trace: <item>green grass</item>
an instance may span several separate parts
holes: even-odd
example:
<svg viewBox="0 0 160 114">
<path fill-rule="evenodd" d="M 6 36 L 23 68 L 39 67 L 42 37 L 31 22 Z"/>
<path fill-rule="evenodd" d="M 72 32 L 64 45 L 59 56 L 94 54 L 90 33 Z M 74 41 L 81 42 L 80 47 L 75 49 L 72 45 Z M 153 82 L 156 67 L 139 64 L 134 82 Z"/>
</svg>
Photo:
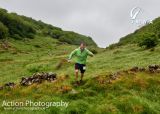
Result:
<svg viewBox="0 0 160 114">
<path fill-rule="evenodd" d="M 160 64 L 160 53 L 159 55 L 160 50 L 159 46 L 155 48 L 155 51 L 145 50 L 134 45 L 127 45 L 112 49 L 103 49 L 95 48 L 98 52 L 93 58 L 89 57 L 87 62 L 87 70 L 85 74 L 85 84 L 81 86 L 76 88 L 71 84 L 74 80 L 74 60 L 70 63 L 63 63 L 59 69 L 56 69 L 57 64 L 61 63 L 61 60 L 66 58 L 71 51 L 77 47 L 77 46 L 65 44 L 60 44 L 57 40 L 47 37 L 45 38 L 37 36 L 34 39 L 20 40 L 9 39 L 9 43 L 11 46 L 7 51 L 0 47 L 0 86 L 7 82 L 12 82 L 12 81 L 17 83 L 16 87 L 12 89 L 5 89 L 0 91 L 0 101 L 1 103 L 4 99 L 9 100 L 23 101 L 27 100 L 40 101 L 58 101 L 62 100 L 64 101 L 71 102 L 67 108 L 61 107 L 62 108 L 51 107 L 47 110 L 37 111 L 28 110 L 6 111 L 0 105 L 0 111 L 5 114 L 12 113 L 16 114 L 21 113 L 25 114 L 32 113 L 42 114 L 46 113 L 51 114 L 85 114 L 83 113 L 92 114 L 96 113 L 98 114 L 117 113 L 121 114 L 132 113 L 141 113 L 156 114 L 160 113 L 160 84 L 160 74 L 150 74 L 146 72 L 138 73 L 134 75 L 129 75 L 124 73 L 122 77 L 111 84 L 102 84 L 98 81 L 107 79 L 106 75 L 113 72 L 125 70 L 130 68 L 134 66 L 140 66 L 146 67 L 151 64 Z M 28 87 L 22 87 L 18 84 L 22 76 L 29 76 L 36 72 L 44 72 L 54 72 L 58 74 L 58 78 L 57 82 L 51 83 L 45 82 L 41 84 L 37 85 L 35 84 Z M 65 90 L 61 88 L 66 85 L 69 89 Z M 73 94 L 70 90 L 76 91 L 78 93 Z M 65 75 L 69 75 L 68 79 L 65 78 Z"/>
</svg>

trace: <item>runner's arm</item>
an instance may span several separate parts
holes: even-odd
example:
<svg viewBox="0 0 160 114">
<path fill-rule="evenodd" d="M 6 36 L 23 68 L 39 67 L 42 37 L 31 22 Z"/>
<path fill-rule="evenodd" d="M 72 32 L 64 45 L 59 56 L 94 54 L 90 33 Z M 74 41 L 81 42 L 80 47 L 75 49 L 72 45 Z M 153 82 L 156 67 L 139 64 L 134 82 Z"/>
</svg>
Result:
<svg viewBox="0 0 160 114">
<path fill-rule="evenodd" d="M 90 51 L 87 49 L 88 55 L 92 57 L 95 55 Z"/>
<path fill-rule="evenodd" d="M 74 55 L 75 55 L 77 50 L 75 48 L 75 50 L 70 53 L 72 54 L 70 54 L 68 59 L 71 60 Z"/>
</svg>

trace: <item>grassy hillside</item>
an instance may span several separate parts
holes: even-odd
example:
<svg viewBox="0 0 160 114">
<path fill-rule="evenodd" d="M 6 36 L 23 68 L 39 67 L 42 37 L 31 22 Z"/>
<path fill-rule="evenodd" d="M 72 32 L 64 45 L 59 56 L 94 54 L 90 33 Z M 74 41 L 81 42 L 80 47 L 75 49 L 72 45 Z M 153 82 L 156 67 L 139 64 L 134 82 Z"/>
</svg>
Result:
<svg viewBox="0 0 160 114">
<path fill-rule="evenodd" d="M 134 32 L 129 34 L 124 37 L 120 38 L 120 41 L 118 43 L 110 45 L 110 47 L 113 47 L 121 45 L 133 44 L 137 44 L 141 42 L 141 41 L 146 39 L 149 38 L 155 38 L 159 40 L 160 42 L 160 17 L 158 18 L 157 18 L 154 20 L 153 21 L 151 24 L 148 24 L 142 27 Z"/>
<path fill-rule="evenodd" d="M 0 39 L 0 86 L 2 86 L 8 82 L 14 82 L 17 84 L 12 88 L 5 88 L 0 91 L 0 105 L 5 100 L 10 101 L 20 101 L 31 100 L 35 102 L 38 101 L 64 101 L 69 102 L 69 106 L 67 108 L 63 107 L 51 107 L 44 110 L 12 110 L 4 110 L 4 107 L 0 106 L 0 110 L 2 114 L 6 114 L 10 113 L 17 114 L 65 114 L 100 114 L 115 113 L 122 114 L 131 113 L 160 114 L 160 73 L 158 72 L 151 73 L 148 70 L 148 65 L 155 64 L 160 64 L 160 47 L 158 44 L 154 50 L 146 50 L 137 46 L 137 44 L 127 43 L 116 48 L 110 49 L 112 48 L 103 49 L 90 45 L 89 49 L 96 53 L 94 57 L 88 57 L 87 70 L 84 78 L 84 82 L 80 87 L 76 87 L 72 84 L 74 81 L 74 65 L 75 57 L 70 64 L 64 61 L 72 50 L 79 46 L 64 43 L 53 34 L 48 33 L 49 30 L 43 22 L 39 22 L 27 17 L 21 16 L 21 18 L 27 22 L 34 21 L 35 24 L 31 25 L 35 29 L 36 28 L 36 33 L 32 33 L 34 37 L 26 38 L 19 35 L 19 40 L 16 38 L 9 38 L 6 40 Z M 52 82 L 45 81 L 40 84 L 33 84 L 29 86 L 21 86 L 19 83 L 22 77 L 28 77 L 38 72 L 38 73 L 45 72 L 53 72 L 57 74 L 57 79 Z M 143 67 L 147 70 L 143 71 L 132 71 L 131 68 L 136 66 Z M 3 27 L 6 26 L 6 31 L 11 29 L 2 23 Z M 48 26 L 51 30 L 55 30 L 49 24 Z M 42 28 L 45 26 L 43 33 L 47 33 L 42 35 Z M 7 36 L 12 37 L 9 31 Z M 56 30 L 61 31 L 58 27 Z M 42 27 L 41 29 L 35 27 Z M 67 38 L 71 36 L 68 34 Z M 28 27 L 29 25 L 24 25 Z M 54 38 L 51 36 L 54 35 Z"/>
<path fill-rule="evenodd" d="M 49 37 L 53 37 L 51 38 L 57 39 L 62 42 L 64 42 L 70 44 L 74 44 L 76 45 L 80 43 L 81 42 L 85 42 L 86 44 L 96 46 L 96 44 L 92 39 L 91 37 L 83 35 L 70 31 L 64 31 L 60 28 L 53 26 L 49 24 L 47 24 L 41 21 L 37 21 L 31 18 L 30 18 L 23 16 L 18 15 L 15 13 L 8 13 L 7 10 L 3 9 L 0 9 L 0 36 L 1 34 L 0 39 L 4 39 L 8 37 L 20 40 L 20 39 L 29 38 L 34 38 L 35 35 L 39 35 L 44 37 L 48 36 Z"/>
<path fill-rule="evenodd" d="M 48 37 L 45 39 L 37 36 L 37 38 L 33 39 L 26 40 L 24 46 L 24 42 L 12 39 L 9 42 L 10 47 L 7 51 L 1 48 L 1 52 L 0 63 L 2 64 L 0 73 L 1 85 L 7 82 L 15 82 L 17 85 L 12 89 L 5 89 L 0 91 L 0 103 L 5 99 L 9 100 L 22 101 L 28 100 L 37 101 L 58 101 L 62 100 L 64 101 L 71 102 L 67 108 L 63 107 L 50 107 L 49 109 L 37 111 L 25 110 L 19 110 L 12 112 L 16 114 L 19 113 L 51 113 L 60 114 L 69 113 L 67 114 L 76 113 L 80 114 L 87 113 L 92 114 L 96 112 L 97 114 L 108 113 L 160 113 L 159 84 L 159 80 L 160 74 L 158 73 L 151 74 L 147 72 L 127 73 L 121 73 L 122 76 L 116 80 L 114 80 L 109 84 L 103 83 L 109 77 L 108 75 L 116 72 L 126 70 L 134 66 L 145 67 L 151 64 L 160 64 L 159 58 L 160 46 L 156 47 L 155 51 L 145 50 L 140 48 L 135 45 L 129 45 L 123 46 L 117 49 L 107 50 L 97 48 L 97 54 L 93 58 L 89 57 L 87 67 L 87 71 L 85 75 L 85 80 L 84 84 L 79 87 L 72 86 L 72 82 L 74 81 L 74 72 L 73 68 L 74 64 L 74 59 L 72 63 L 63 63 L 61 67 L 58 70 L 56 67 L 59 62 L 67 57 L 71 50 L 77 47 L 75 46 L 62 44 L 58 41 Z M 57 73 L 58 78 L 56 82 L 44 82 L 41 84 L 34 84 L 30 86 L 26 87 L 20 86 L 19 83 L 22 76 L 26 77 L 31 75 L 36 72 L 53 72 Z M 2 106 L 0 109 L 2 113 L 11 113 L 11 110 L 5 111 Z"/>
</svg>

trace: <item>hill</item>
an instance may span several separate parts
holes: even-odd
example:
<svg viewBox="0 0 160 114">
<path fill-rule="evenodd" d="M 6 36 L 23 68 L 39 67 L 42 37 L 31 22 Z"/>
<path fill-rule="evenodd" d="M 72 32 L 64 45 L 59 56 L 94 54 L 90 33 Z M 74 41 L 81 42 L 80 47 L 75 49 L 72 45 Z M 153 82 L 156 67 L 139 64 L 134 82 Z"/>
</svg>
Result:
<svg viewBox="0 0 160 114">
<path fill-rule="evenodd" d="M 25 17 L 27 16 L 22 16 L 18 15 L 15 13 L 8 13 L 7 10 L 3 9 L 0 9 L 0 16 L 1 14 L 0 21 L 0 34 L 2 34 L 0 38 L 1 39 L 8 37 L 16 39 L 32 38 L 34 38 L 35 35 L 43 36 L 44 37 L 48 36 L 53 38 L 56 39 L 57 39 L 61 42 L 65 42 L 65 43 L 78 45 L 81 42 L 85 42 L 86 44 L 96 46 L 96 44 L 92 39 L 91 37 L 83 35 L 70 31 L 64 31 L 60 28 L 53 26 L 49 24 L 47 24 L 41 21 L 37 21 L 31 18 Z"/>
<path fill-rule="evenodd" d="M 153 21 L 151 24 L 148 24 L 142 27 L 134 32 L 129 34 L 124 37 L 120 38 L 119 42 L 111 45 L 109 46 L 112 47 L 122 45 L 133 44 L 137 44 L 143 40 L 149 38 L 156 38 L 160 40 L 160 17 L 158 18 L 157 18 L 154 20 Z"/>
</svg>

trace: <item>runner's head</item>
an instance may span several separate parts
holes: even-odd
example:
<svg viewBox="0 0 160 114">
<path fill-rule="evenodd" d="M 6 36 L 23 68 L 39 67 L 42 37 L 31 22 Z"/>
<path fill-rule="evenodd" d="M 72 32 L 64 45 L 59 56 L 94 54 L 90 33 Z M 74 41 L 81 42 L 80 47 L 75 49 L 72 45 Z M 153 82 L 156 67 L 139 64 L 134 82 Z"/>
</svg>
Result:
<svg viewBox="0 0 160 114">
<path fill-rule="evenodd" d="M 80 45 L 80 49 L 83 51 L 85 49 L 86 45 L 83 41 Z"/>
</svg>

